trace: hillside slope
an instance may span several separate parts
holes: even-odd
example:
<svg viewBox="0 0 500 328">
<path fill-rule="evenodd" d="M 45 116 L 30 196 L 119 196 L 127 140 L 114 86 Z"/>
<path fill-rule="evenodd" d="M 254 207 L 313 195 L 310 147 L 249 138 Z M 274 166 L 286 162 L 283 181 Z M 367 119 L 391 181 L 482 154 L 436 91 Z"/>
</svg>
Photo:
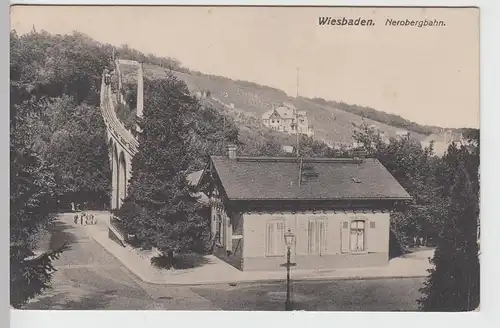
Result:
<svg viewBox="0 0 500 328">
<path fill-rule="evenodd" d="M 235 113 L 242 113 L 246 116 L 250 116 L 259 120 L 262 114 L 280 102 L 288 102 L 293 104 L 300 110 L 306 111 L 315 131 L 315 139 L 324 141 L 330 145 L 351 145 L 354 141 L 352 137 L 357 128 L 364 124 L 371 125 L 386 133 L 388 137 L 395 137 L 401 129 L 356 115 L 328 105 L 321 105 L 303 98 L 290 97 L 284 92 L 273 88 L 253 85 L 245 82 L 206 76 L 201 76 L 173 71 L 171 72 L 186 83 L 191 92 L 209 90 L 214 101 L 223 103 L 234 108 Z M 157 79 L 166 77 L 169 71 L 158 66 L 144 64 L 144 74 L 147 79 Z M 121 69 L 123 73 L 124 82 L 135 83 L 136 79 L 136 67 L 124 65 Z M 412 133 L 413 137 L 419 140 L 423 140 L 425 136 L 417 133 Z"/>
</svg>

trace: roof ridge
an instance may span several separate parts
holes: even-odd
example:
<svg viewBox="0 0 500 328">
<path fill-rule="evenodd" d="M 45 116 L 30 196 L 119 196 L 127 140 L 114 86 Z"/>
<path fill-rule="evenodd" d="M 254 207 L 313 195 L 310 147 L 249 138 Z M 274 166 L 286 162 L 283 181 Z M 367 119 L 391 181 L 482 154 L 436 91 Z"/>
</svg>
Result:
<svg viewBox="0 0 500 328">
<path fill-rule="evenodd" d="M 327 157 L 301 157 L 303 162 L 314 163 L 314 162 L 319 163 L 347 163 L 358 164 L 362 163 L 367 160 L 376 160 L 373 158 L 361 158 L 341 157 L 343 158 L 337 157 L 333 158 Z M 238 156 L 235 161 L 242 162 L 297 162 L 298 158 L 296 157 L 282 157 L 260 156 Z M 211 156 L 212 158 L 219 159 L 225 159 L 230 160 L 227 156 Z"/>
</svg>

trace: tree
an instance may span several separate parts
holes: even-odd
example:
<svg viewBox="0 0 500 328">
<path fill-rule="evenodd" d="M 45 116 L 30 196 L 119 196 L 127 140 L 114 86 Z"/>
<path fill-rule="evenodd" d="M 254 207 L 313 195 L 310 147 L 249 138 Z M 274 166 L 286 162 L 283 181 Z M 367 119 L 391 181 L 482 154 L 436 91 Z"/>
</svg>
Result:
<svg viewBox="0 0 500 328">
<path fill-rule="evenodd" d="M 39 104 L 38 115 L 27 117 L 24 121 L 24 135 L 37 153 L 50 165 L 55 181 L 55 196 L 60 200 L 60 204 L 66 206 L 71 202 L 82 203 L 87 202 L 91 205 L 101 208 L 109 203 L 111 173 L 105 136 L 105 128 L 99 108 L 82 103 L 77 105 L 72 98 L 64 95 L 62 97 L 52 98 L 45 101 L 41 100 L 35 103 Z"/>
<path fill-rule="evenodd" d="M 168 257 L 171 265 L 174 252 L 185 252 L 198 251 L 203 248 L 209 222 L 205 221 L 198 213 L 200 206 L 186 178 L 193 156 L 190 144 L 193 139 L 197 114 L 200 109 L 199 103 L 192 97 L 184 83 L 171 75 L 162 80 L 145 81 L 145 109 L 142 124 L 142 132 L 139 136 L 139 150 L 132 161 L 132 173 L 128 195 L 122 208 L 119 213 L 127 229 L 132 230 L 143 244 L 157 247 L 160 252 Z"/>
<path fill-rule="evenodd" d="M 479 148 L 463 146 L 457 148 L 452 144 L 444 158 L 448 180 L 442 195 L 448 199 L 447 213 L 432 263 L 436 266 L 429 271 L 430 275 L 421 291 L 425 296 L 418 301 L 423 311 L 470 311 L 476 309 L 479 305 L 480 268 L 478 255 L 479 251 L 478 238 L 479 196 Z"/>
<path fill-rule="evenodd" d="M 440 185 L 437 181 L 436 174 L 441 161 L 433 153 L 432 145 L 424 149 L 420 143 L 409 135 L 399 139 L 391 138 L 388 143 L 384 142 L 379 133 L 365 125 L 361 131 L 355 133 L 354 139 L 363 145 L 370 157 L 377 158 L 413 198 L 410 201 L 400 205 L 395 213 L 391 214 L 391 228 L 401 247 L 405 248 L 409 243 L 410 237 L 415 236 L 427 237 L 433 239 L 437 239 L 441 226 L 441 222 L 444 215 L 443 208 L 445 208 L 442 199 L 439 195 Z"/>
<path fill-rule="evenodd" d="M 46 32 L 33 32 L 19 36 L 12 30 L 10 43 L 11 47 L 11 104 L 30 103 L 31 111 L 23 122 L 27 147 L 31 148 L 41 156 L 43 160 L 50 164 L 56 183 L 56 194 L 70 200 L 88 201 L 100 204 L 108 203 L 110 176 L 106 145 L 104 124 L 98 107 L 100 103 L 99 93 L 102 71 L 109 62 L 112 50 L 111 45 L 103 45 L 78 32 L 68 35 L 51 35 Z"/>
<path fill-rule="evenodd" d="M 30 147 L 25 133 L 26 129 L 25 120 L 33 112 L 29 103 L 23 103 L 22 106 L 13 106 L 11 111 L 10 156 L 11 163 L 10 170 L 10 302 L 12 306 L 18 308 L 50 286 L 50 279 L 55 270 L 51 262 L 61 254 L 65 246 L 36 256 L 37 239 L 38 233 L 46 228 L 54 218 L 51 214 L 55 205 L 53 199 L 54 179 L 49 166 Z"/>
<path fill-rule="evenodd" d="M 195 112 L 194 115 L 191 138 L 189 145 L 193 160 L 190 163 L 188 171 L 195 171 L 205 168 L 209 155 L 225 155 L 226 151 L 225 147 L 230 144 L 240 146 L 239 137 L 239 131 L 234 121 L 230 118 L 219 112 L 209 105 Z"/>
</svg>

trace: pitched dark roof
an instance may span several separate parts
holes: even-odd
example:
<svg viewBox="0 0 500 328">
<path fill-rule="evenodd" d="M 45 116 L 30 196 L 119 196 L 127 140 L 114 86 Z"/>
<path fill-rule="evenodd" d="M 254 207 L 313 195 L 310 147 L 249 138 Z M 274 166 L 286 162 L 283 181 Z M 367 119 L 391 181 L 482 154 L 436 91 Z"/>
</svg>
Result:
<svg viewBox="0 0 500 328">
<path fill-rule="evenodd" d="M 188 174 L 186 178 L 189 183 L 194 186 L 199 184 L 201 178 L 203 173 L 203 170 L 199 170 L 201 171 L 196 171 L 189 174 Z M 208 204 L 209 200 L 207 195 L 201 192 L 196 193 L 191 196 L 198 197 L 198 202 L 202 203 L 203 204 Z"/>
<path fill-rule="evenodd" d="M 226 157 L 212 156 L 211 160 L 229 199 L 234 200 L 281 200 L 290 199 L 313 200 L 335 200 L 376 199 L 397 200 L 410 199 L 411 197 L 379 161 L 371 158 L 361 160 L 322 158 L 303 158 L 301 171 L 299 162 L 296 158 L 248 157 L 240 157 L 236 159 L 230 159 Z M 299 187 L 299 170 L 302 174 L 302 181 Z"/>
</svg>

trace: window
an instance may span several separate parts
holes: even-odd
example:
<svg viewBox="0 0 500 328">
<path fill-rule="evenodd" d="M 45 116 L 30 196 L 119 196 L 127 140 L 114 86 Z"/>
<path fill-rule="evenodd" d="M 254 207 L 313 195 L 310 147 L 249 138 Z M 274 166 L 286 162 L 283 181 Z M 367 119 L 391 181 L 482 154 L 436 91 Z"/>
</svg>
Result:
<svg viewBox="0 0 500 328">
<path fill-rule="evenodd" d="M 266 228 L 266 256 L 284 256 L 285 254 L 284 226 L 284 222 L 280 220 L 274 220 L 276 221 L 271 221 L 267 223 Z"/>
<path fill-rule="evenodd" d="M 280 122 L 278 119 L 277 121 L 278 125 Z"/>
<path fill-rule="evenodd" d="M 316 219 L 314 220 L 310 220 L 308 224 L 308 254 L 313 255 L 325 255 L 327 248 L 327 221 L 323 219 Z"/>
<path fill-rule="evenodd" d="M 353 252 L 360 252 L 365 250 L 365 221 L 361 220 L 355 220 L 350 222 L 350 251 Z"/>
<path fill-rule="evenodd" d="M 224 228 L 221 214 L 218 213 L 216 216 L 216 230 L 215 232 L 216 242 L 221 245 L 223 244 L 223 234 Z"/>
<path fill-rule="evenodd" d="M 272 123 L 275 123 L 275 120 L 272 120 Z"/>
</svg>

